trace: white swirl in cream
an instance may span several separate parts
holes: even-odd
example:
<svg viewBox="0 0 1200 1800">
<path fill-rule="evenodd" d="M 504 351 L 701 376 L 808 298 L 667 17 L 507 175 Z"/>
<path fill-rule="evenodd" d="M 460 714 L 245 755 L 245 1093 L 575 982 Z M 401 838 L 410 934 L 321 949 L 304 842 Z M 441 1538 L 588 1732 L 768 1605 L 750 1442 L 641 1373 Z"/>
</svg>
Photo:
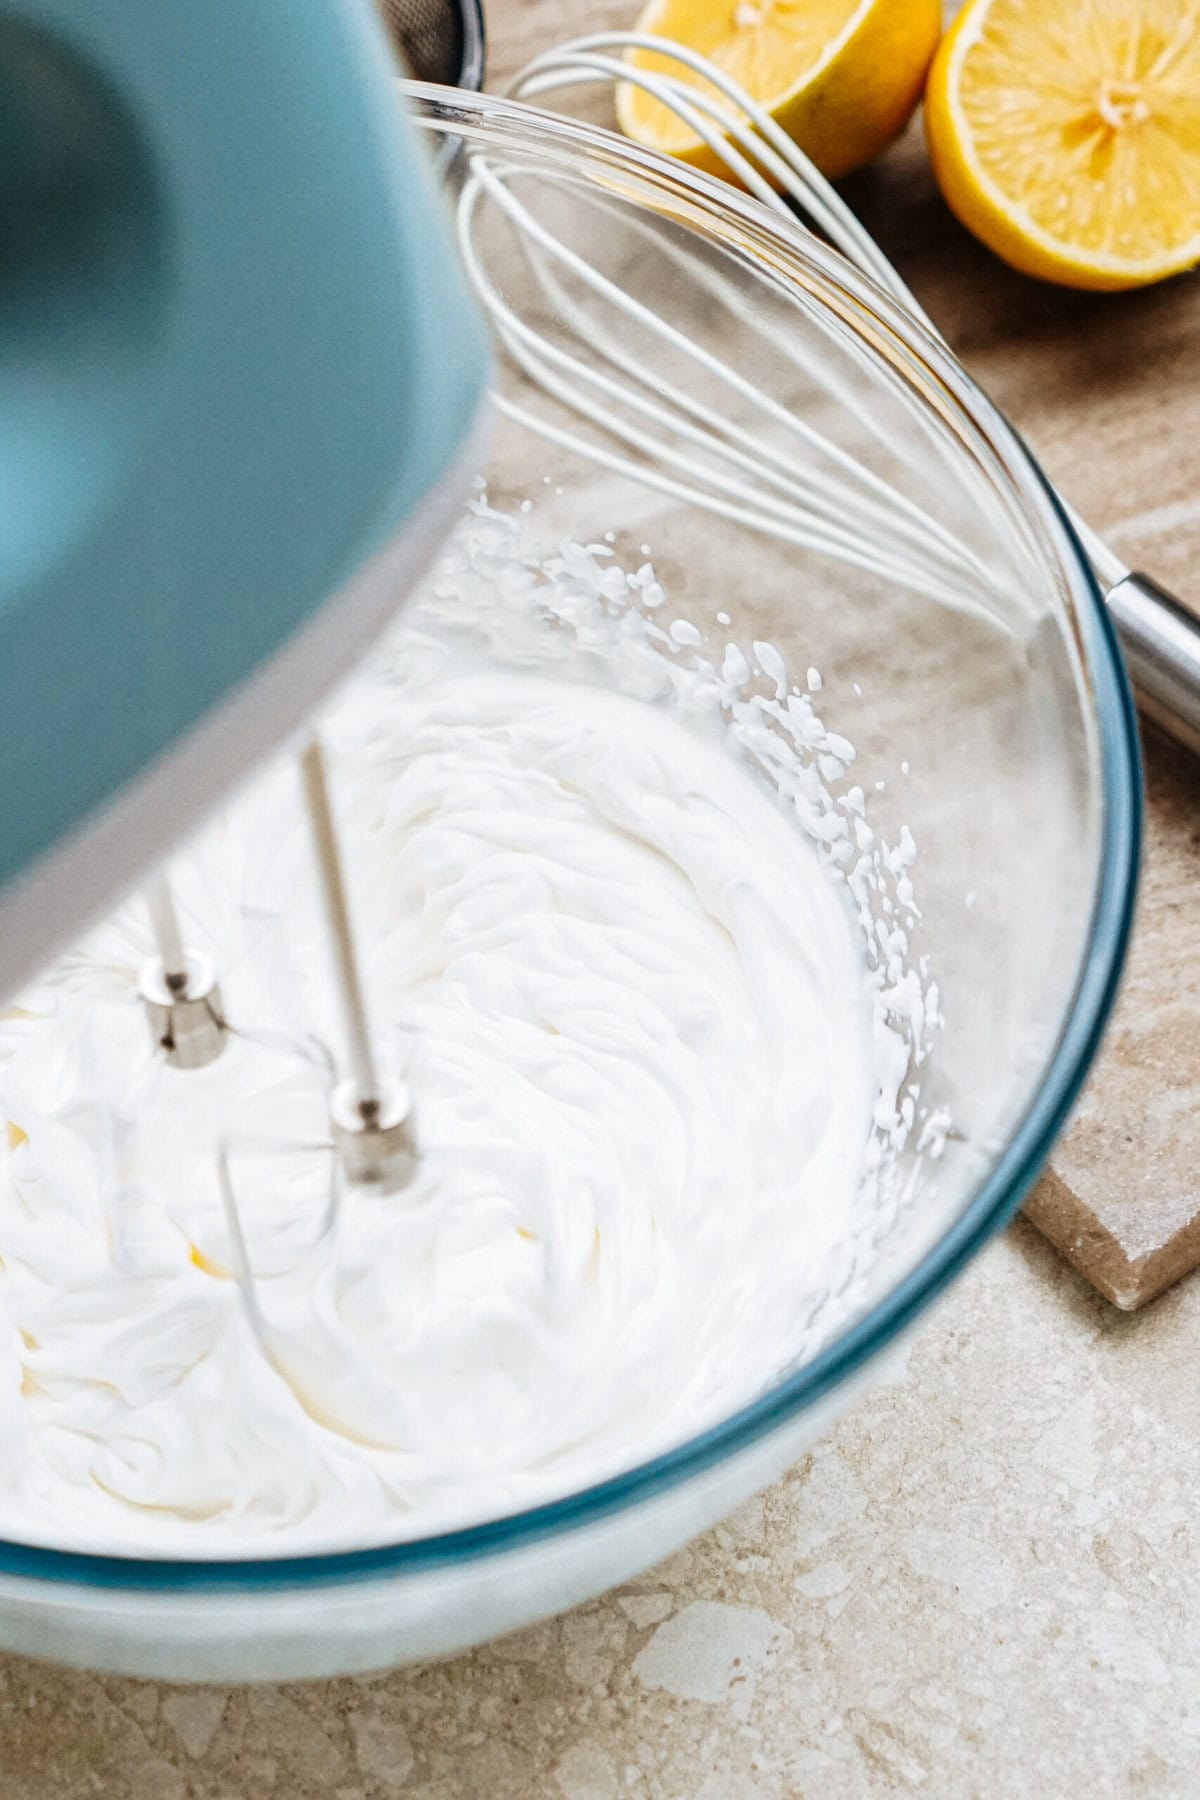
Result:
<svg viewBox="0 0 1200 1800">
<path fill-rule="evenodd" d="M 400 1196 L 348 1192 L 333 1237 L 318 1236 L 331 1178 L 322 1074 L 292 1048 L 303 1031 L 336 1042 L 336 1013 L 293 771 L 276 768 L 179 858 L 172 871 L 187 928 L 217 962 L 233 1025 L 283 1033 L 278 1042 L 237 1036 L 210 1070 L 181 1074 L 154 1066 L 133 983 L 149 939 L 133 902 L 25 996 L 1 1028 L 10 1152 L 0 1176 L 0 1294 L 10 1324 L 0 1376 L 0 1533 L 30 1541 L 149 1554 L 248 1554 L 370 1544 L 493 1517 L 608 1477 L 683 1439 L 754 1397 L 791 1357 L 859 1194 L 881 1081 L 863 941 L 845 890 L 783 802 L 731 739 L 716 687 L 665 708 L 562 677 L 473 663 L 425 617 L 393 647 L 398 676 L 361 682 L 332 723 L 336 789 L 374 1010 L 414 1095 L 422 1157 L 416 1183 Z M 231 1134 L 235 1179 L 266 1326 L 265 1353 L 247 1320 L 216 1186 L 214 1143 Z"/>
</svg>

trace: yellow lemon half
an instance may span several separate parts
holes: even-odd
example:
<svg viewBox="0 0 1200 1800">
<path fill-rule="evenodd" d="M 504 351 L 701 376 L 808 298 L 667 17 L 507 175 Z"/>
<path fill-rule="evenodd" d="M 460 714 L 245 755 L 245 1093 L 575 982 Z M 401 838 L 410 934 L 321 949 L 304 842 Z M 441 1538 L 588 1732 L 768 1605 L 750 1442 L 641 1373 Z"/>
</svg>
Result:
<svg viewBox="0 0 1200 1800">
<path fill-rule="evenodd" d="M 900 133 L 916 106 L 941 30 L 940 0 L 650 0 L 635 29 L 671 39 L 699 52 L 739 83 L 830 178 L 842 176 L 873 158 Z M 717 174 L 728 173 L 700 138 L 669 109 L 630 82 L 618 87 L 617 114 L 622 131 L 635 140 Z M 626 59 L 634 66 L 669 74 L 701 88 L 730 111 L 729 102 L 711 85 L 676 61 L 655 52 L 631 51 Z"/>
<path fill-rule="evenodd" d="M 935 57 L 926 94 L 926 129 L 935 173 L 948 203 L 963 223 L 998 255 L 1025 273 L 1074 287 L 1115 290 L 1153 282 L 1200 262 L 1200 0 L 969 0 Z"/>
</svg>

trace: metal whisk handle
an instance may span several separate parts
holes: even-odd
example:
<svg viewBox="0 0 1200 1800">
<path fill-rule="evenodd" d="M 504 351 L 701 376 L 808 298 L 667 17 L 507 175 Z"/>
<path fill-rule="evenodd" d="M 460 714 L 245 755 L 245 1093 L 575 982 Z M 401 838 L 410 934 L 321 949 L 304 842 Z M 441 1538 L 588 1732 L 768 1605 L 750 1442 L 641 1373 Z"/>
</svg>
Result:
<svg viewBox="0 0 1200 1800">
<path fill-rule="evenodd" d="M 1146 575 L 1135 571 L 1118 582 L 1108 591 L 1108 604 L 1118 629 L 1130 674 L 1143 716 L 1193 752 L 1200 755 L 1200 618 L 1185 604 Z"/>
</svg>

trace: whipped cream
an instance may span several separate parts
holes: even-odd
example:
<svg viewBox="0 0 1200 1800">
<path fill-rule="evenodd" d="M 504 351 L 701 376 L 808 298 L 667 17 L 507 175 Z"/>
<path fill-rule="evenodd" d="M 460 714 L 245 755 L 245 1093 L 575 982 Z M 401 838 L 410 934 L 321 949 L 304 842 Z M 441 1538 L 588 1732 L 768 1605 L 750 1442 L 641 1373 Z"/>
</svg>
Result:
<svg viewBox="0 0 1200 1800">
<path fill-rule="evenodd" d="M 913 1096 L 902 1092 L 936 1015 L 936 1000 L 874 929 L 869 901 L 890 880 L 912 907 L 911 845 L 875 845 L 848 773 L 854 749 L 825 729 L 769 644 L 703 651 L 693 634 L 656 623 L 662 592 L 648 564 L 627 576 L 602 547 L 570 545 L 538 563 L 520 549 L 519 528 L 481 505 L 424 601 L 409 611 L 381 666 L 343 698 L 326 731 L 370 1002 L 389 1060 L 411 1088 L 422 1157 L 415 1182 L 399 1196 L 348 1189 L 337 1204 L 327 1125 L 328 1056 L 338 1048 L 337 1014 L 295 770 L 275 767 L 178 857 L 170 870 L 187 936 L 216 962 L 233 1035 L 215 1065 L 184 1074 L 156 1062 L 135 990 L 138 966 L 152 948 L 141 905 L 132 900 L 7 1011 L 0 1032 L 0 1103 L 9 1128 L 0 1207 L 0 1535 L 151 1556 L 290 1553 L 420 1536 L 543 1502 L 634 1465 L 746 1404 L 844 1317 L 847 1258 L 913 1119 Z M 251 1326 L 216 1181 L 216 1144 L 226 1141 L 262 1326 Z"/>
</svg>

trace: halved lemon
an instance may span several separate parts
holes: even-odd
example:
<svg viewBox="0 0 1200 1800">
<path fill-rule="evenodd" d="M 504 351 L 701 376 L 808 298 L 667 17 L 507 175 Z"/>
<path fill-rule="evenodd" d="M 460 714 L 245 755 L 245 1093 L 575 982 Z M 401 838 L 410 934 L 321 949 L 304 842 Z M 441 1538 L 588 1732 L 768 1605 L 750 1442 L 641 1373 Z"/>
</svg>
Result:
<svg viewBox="0 0 1200 1800">
<path fill-rule="evenodd" d="M 671 39 L 707 57 L 748 92 L 830 178 L 843 175 L 873 158 L 901 132 L 915 108 L 941 30 L 940 0 L 650 0 L 635 29 Z M 630 82 L 618 87 L 617 114 L 622 131 L 637 141 L 720 175 L 728 172 L 703 141 L 667 107 Z M 670 74 L 704 90 L 729 110 L 729 102 L 709 83 L 666 55 L 634 50 L 626 58 L 633 66 Z"/>
<path fill-rule="evenodd" d="M 969 0 L 935 57 L 926 94 L 926 130 L 935 173 L 948 203 L 963 223 L 1003 259 L 1028 274 L 1078 288 L 1115 290 L 1151 283 L 1200 262 L 1200 0 Z"/>
</svg>

